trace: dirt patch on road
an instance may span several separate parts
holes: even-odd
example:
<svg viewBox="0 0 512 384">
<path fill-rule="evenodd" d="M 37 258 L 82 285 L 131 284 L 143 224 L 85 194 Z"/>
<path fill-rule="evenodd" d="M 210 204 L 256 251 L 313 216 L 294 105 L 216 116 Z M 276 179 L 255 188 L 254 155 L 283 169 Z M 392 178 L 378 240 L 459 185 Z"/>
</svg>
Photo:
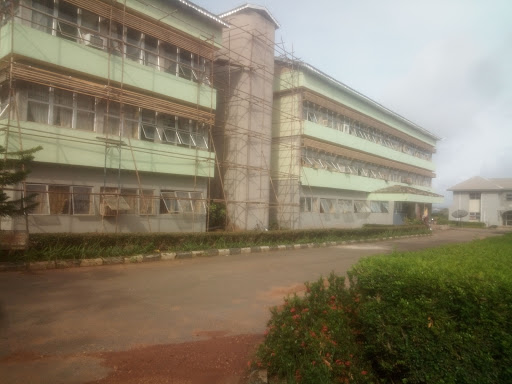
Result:
<svg viewBox="0 0 512 384">
<path fill-rule="evenodd" d="M 93 355 L 104 360 L 104 365 L 112 370 L 107 377 L 92 383 L 99 384 L 116 384 L 120 383 L 133 384 L 147 383 L 156 384 L 166 383 L 177 384 L 237 384 L 242 383 L 247 373 L 247 363 L 252 357 L 257 347 L 263 340 L 263 335 L 236 335 L 238 336 L 216 337 L 206 340 L 176 344 L 147 346 L 126 351 L 102 353 Z"/>
</svg>

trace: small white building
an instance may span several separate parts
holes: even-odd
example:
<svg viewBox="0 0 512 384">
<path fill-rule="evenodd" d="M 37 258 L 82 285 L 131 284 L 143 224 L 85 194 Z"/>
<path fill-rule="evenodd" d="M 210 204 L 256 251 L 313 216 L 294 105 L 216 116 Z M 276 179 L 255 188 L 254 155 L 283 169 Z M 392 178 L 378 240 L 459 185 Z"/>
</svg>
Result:
<svg viewBox="0 0 512 384">
<path fill-rule="evenodd" d="M 484 222 L 488 225 L 508 226 L 512 226 L 512 178 L 485 178 L 476 176 L 447 189 L 453 192 L 453 201 L 452 205 L 449 209 L 449 218 L 453 220 L 455 218 L 452 214 L 459 210 L 466 211 L 468 214 L 460 219 L 463 221 Z"/>
</svg>

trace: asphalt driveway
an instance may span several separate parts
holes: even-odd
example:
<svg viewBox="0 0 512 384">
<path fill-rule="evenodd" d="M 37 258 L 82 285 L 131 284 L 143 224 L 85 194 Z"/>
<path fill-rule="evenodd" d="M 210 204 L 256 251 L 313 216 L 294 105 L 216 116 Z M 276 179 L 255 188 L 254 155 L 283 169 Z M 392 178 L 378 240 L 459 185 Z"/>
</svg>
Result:
<svg viewBox="0 0 512 384">
<path fill-rule="evenodd" d="M 397 250 L 415 250 L 449 243 L 470 241 L 477 238 L 499 235 L 499 231 L 479 230 L 453 230 L 435 231 L 432 236 L 319 248 L 228 256 L 221 256 L 150 263 L 25 272 L 5 272 L 0 275 L 0 378 L 2 383 L 87 383 L 107 377 L 113 368 L 104 365 L 100 352 L 125 351 L 139 347 L 194 342 L 225 336 L 242 335 L 261 335 L 269 318 L 269 307 L 279 304 L 285 295 L 303 290 L 303 282 L 327 275 L 332 271 L 343 275 L 360 257 Z"/>
</svg>

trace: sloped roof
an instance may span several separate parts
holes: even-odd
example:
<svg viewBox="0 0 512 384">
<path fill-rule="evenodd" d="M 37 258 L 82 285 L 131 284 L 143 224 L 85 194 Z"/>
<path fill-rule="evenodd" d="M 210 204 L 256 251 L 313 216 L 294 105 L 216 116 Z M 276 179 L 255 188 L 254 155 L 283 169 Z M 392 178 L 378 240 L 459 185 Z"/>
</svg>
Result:
<svg viewBox="0 0 512 384">
<path fill-rule="evenodd" d="M 372 193 L 385 193 L 394 194 L 398 193 L 405 194 L 410 194 L 426 196 L 435 197 L 442 197 L 442 195 L 407 186 L 397 185 L 393 185 L 395 186 L 392 186 L 377 190 Z"/>
<path fill-rule="evenodd" d="M 222 19 L 226 17 L 239 12 L 246 9 L 251 9 L 256 11 L 260 13 L 269 20 L 274 23 L 276 29 L 280 28 L 280 24 L 278 22 L 265 6 L 257 5 L 248 3 L 246 4 L 241 6 L 234 9 L 221 14 L 218 17 Z"/>
<path fill-rule="evenodd" d="M 452 187 L 448 188 L 449 191 L 491 191 L 512 190 L 512 178 L 484 178 L 479 176 L 475 176 Z"/>
</svg>

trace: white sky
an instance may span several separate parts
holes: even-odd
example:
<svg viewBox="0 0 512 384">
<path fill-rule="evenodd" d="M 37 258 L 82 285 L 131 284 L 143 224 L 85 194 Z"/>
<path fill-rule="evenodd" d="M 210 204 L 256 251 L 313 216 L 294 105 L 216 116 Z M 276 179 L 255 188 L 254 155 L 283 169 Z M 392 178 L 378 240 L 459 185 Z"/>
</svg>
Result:
<svg viewBox="0 0 512 384">
<path fill-rule="evenodd" d="M 293 51 L 296 57 L 312 65 L 442 138 L 437 147 L 437 153 L 434 157 L 437 169 L 433 185 L 436 192 L 445 196 L 445 205 L 451 202 L 452 194 L 445 189 L 473 176 L 512 178 L 512 0 L 318 0 L 314 1 L 294 0 L 256 0 L 251 3 L 266 6 L 282 27 L 276 33 L 276 41 L 283 41 L 288 51 Z M 245 3 L 236 0 L 191 0 L 215 14 L 228 11 Z"/>
</svg>

